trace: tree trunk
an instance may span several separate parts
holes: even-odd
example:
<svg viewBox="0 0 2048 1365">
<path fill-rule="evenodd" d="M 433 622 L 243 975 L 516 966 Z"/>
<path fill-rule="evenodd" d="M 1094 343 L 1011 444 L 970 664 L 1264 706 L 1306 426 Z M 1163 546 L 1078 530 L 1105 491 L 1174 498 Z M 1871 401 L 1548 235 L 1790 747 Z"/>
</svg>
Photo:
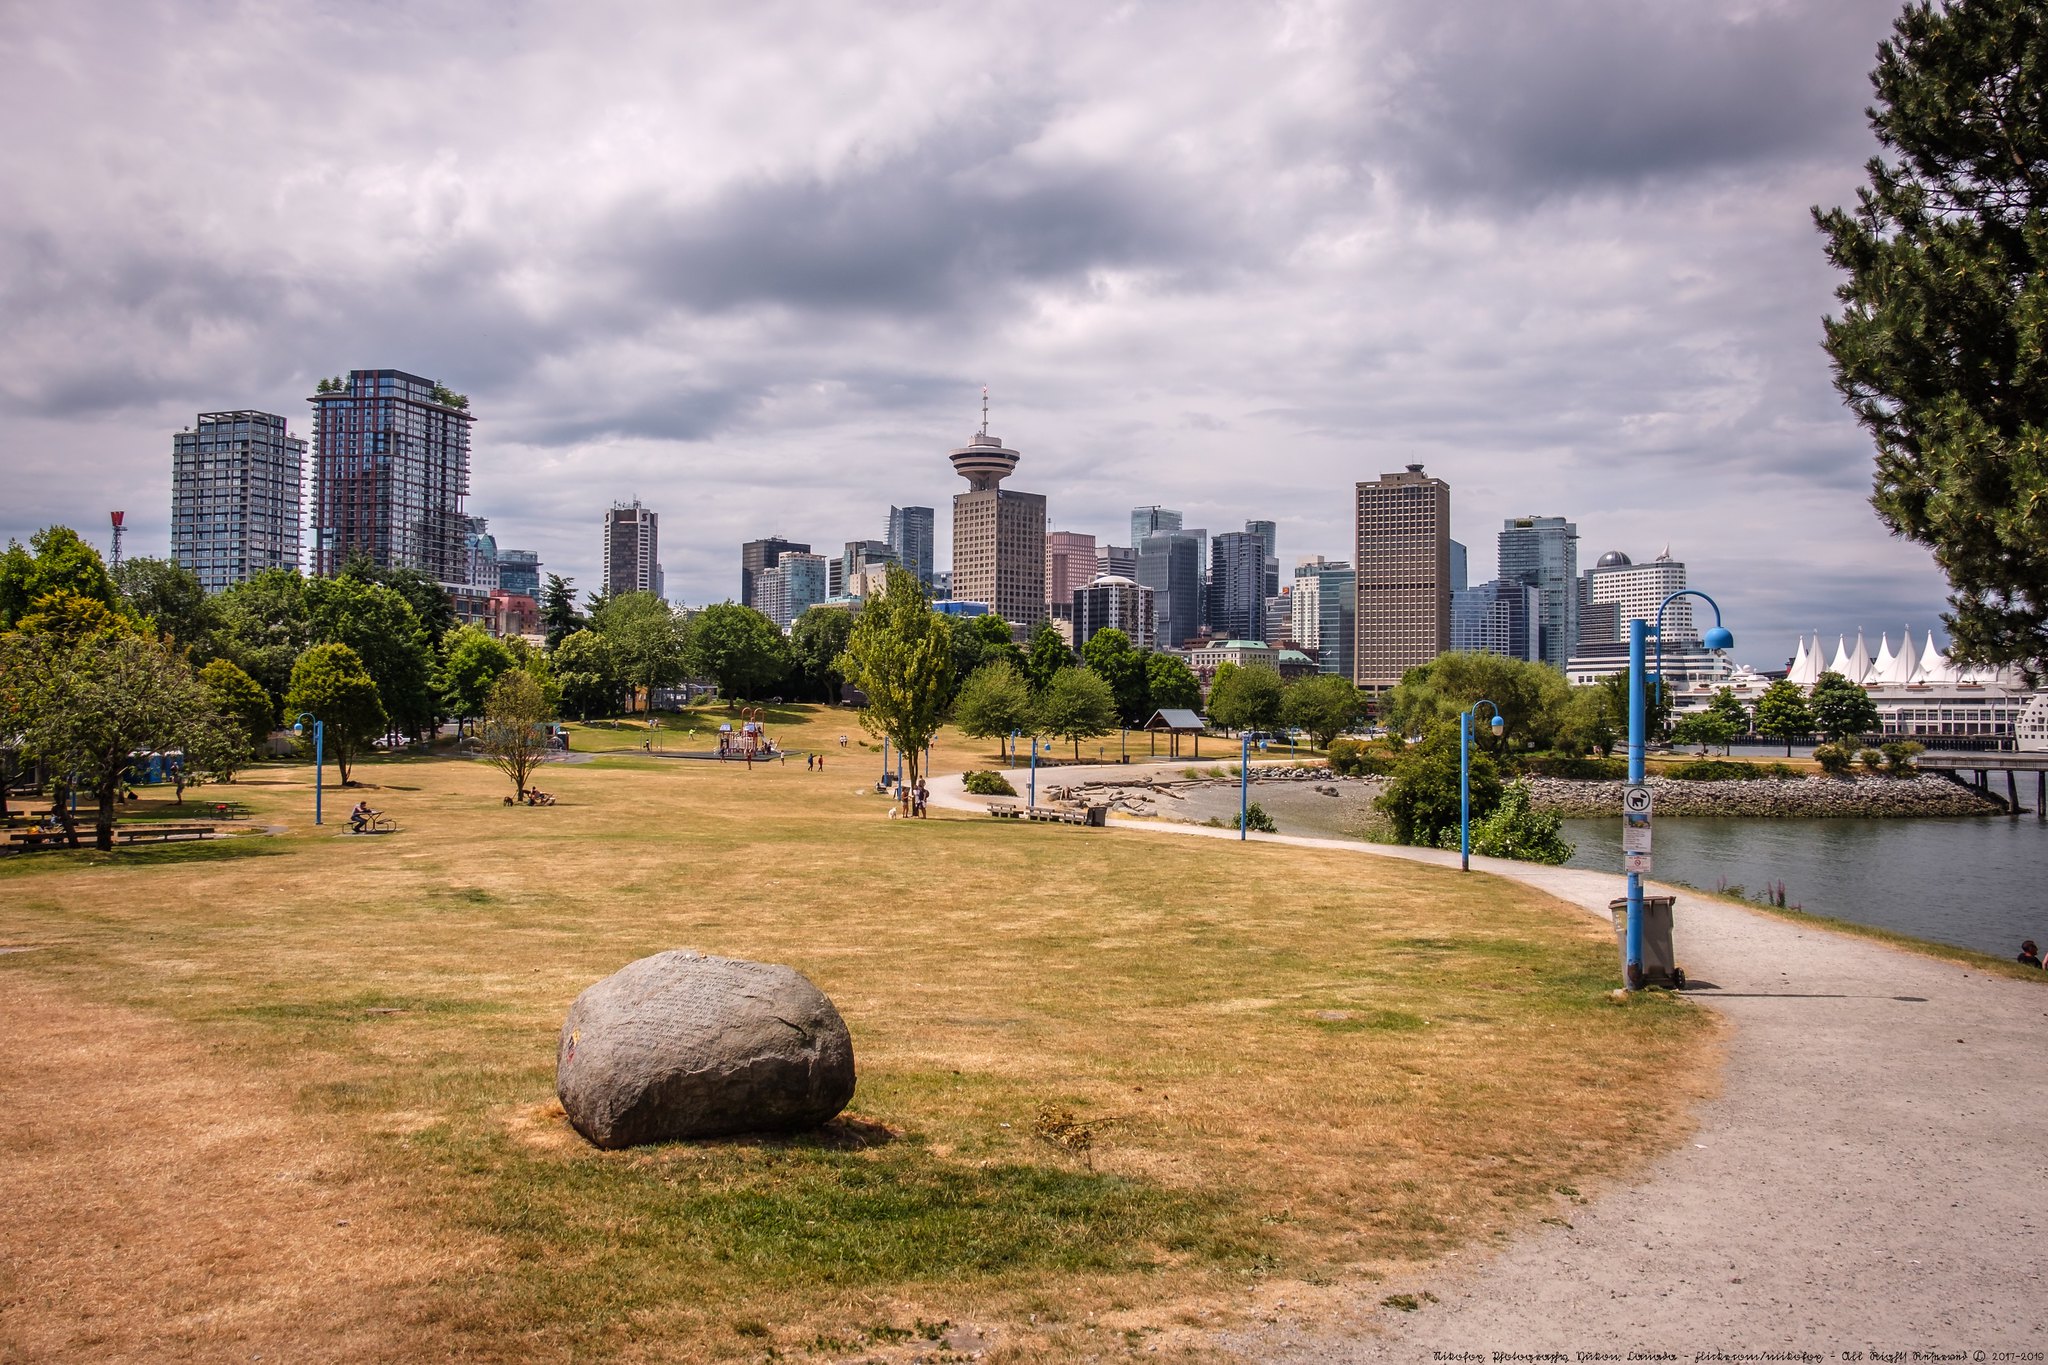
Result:
<svg viewBox="0 0 2048 1365">
<path fill-rule="evenodd" d="M 113 837 L 116 797 L 123 775 L 117 774 L 101 782 L 96 793 L 97 805 L 94 842 L 97 849 L 110 852 L 114 845 Z"/>
<path fill-rule="evenodd" d="M 78 847 L 78 837 L 74 815 L 70 808 L 71 787 L 68 780 L 58 779 L 52 783 L 53 810 L 66 836 L 67 845 L 74 849 Z"/>
</svg>

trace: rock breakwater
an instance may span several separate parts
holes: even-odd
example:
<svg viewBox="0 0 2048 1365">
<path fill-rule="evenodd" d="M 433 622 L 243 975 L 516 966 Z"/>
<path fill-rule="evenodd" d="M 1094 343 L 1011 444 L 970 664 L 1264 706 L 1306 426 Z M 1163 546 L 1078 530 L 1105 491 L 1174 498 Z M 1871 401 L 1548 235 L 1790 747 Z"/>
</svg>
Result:
<svg viewBox="0 0 2048 1365">
<path fill-rule="evenodd" d="M 2005 812 L 2004 805 L 1942 777 L 1924 774 L 1906 778 L 1870 775 L 1702 782 L 1649 777 L 1657 815 L 1786 818 L 1873 818 L 1982 815 Z M 1620 813 L 1623 782 L 1529 778 L 1535 807 L 1563 815 L 1586 816 Z"/>
</svg>

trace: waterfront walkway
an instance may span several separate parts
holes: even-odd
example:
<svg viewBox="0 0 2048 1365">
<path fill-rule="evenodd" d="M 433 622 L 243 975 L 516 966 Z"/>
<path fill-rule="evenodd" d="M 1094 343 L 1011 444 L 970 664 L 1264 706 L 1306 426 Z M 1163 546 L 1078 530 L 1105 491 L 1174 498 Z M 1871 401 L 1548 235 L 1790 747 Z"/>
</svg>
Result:
<svg viewBox="0 0 2048 1365">
<path fill-rule="evenodd" d="M 1231 1343 L 1249 1358 L 1294 1362 L 1432 1361 L 1434 1352 L 1670 1350 L 1684 1363 L 1703 1351 L 1837 1351 L 2040 1349 L 2048 1313 L 2041 1280 L 2048 1253 L 2048 984 L 2010 979 L 1661 886 L 1674 896 L 1679 956 L 1702 989 L 1688 993 L 1731 1023 L 1721 1095 L 1699 1107 L 1697 1132 L 1626 1185 L 1559 1212 L 1572 1226 L 1540 1226 L 1476 1265 L 1454 1262 L 1411 1284 L 1376 1285 L 1364 1313 L 1384 1294 L 1429 1292 L 1438 1299 L 1414 1313 L 1374 1310 L 1362 1329 L 1279 1324 Z M 1475 858 L 1474 869 L 1517 879 L 1602 916 L 1620 875 Z M 1456 854 L 1304 837 L 1252 835 L 1253 839 L 1456 866 Z M 1236 831 L 1154 821 L 1117 821 L 1109 837 L 1177 836 L 1237 839 Z M 932 780 L 934 804 L 980 810 L 953 775 Z M 1094 775 L 1063 768 L 1061 782 Z"/>
</svg>

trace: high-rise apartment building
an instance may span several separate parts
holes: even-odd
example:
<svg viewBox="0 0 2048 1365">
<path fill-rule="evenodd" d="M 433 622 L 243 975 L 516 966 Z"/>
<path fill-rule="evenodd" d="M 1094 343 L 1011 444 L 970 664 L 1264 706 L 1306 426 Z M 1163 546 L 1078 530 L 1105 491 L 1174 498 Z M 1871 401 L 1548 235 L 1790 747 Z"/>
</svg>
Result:
<svg viewBox="0 0 2048 1365">
<path fill-rule="evenodd" d="M 499 567 L 499 553 L 495 536 L 488 531 L 488 518 L 470 517 L 468 533 L 465 537 L 466 563 L 465 585 L 481 590 L 486 596 L 498 587 Z"/>
<path fill-rule="evenodd" d="M 628 503 L 616 503 L 604 515 L 604 534 L 602 592 L 606 597 L 638 592 L 660 594 L 658 558 L 658 515 L 635 499 Z"/>
<path fill-rule="evenodd" d="M 1320 593 L 1321 581 L 1317 571 L 1328 563 L 1322 556 L 1315 556 L 1296 565 L 1289 598 L 1289 634 L 1299 648 L 1320 650 Z"/>
<path fill-rule="evenodd" d="M 917 577 L 920 583 L 928 588 L 932 586 L 934 559 L 935 512 L 931 507 L 890 507 L 886 540 L 896 562 Z"/>
<path fill-rule="evenodd" d="M 1096 577 L 1120 577 L 1136 579 L 1138 560 L 1137 548 L 1108 545 L 1098 547 L 1096 563 Z"/>
<path fill-rule="evenodd" d="M 1148 535 L 1138 546 L 1138 582 L 1153 591 L 1157 638 L 1161 648 L 1180 648 L 1199 633 L 1202 614 L 1202 580 L 1200 572 L 1200 545 L 1194 536 L 1178 530 Z"/>
<path fill-rule="evenodd" d="M 1000 485 L 1015 469 L 1021 456 L 988 432 L 985 401 L 982 427 L 967 444 L 948 453 L 953 469 L 968 481 L 969 491 L 955 495 L 951 590 L 955 600 L 985 603 L 1009 624 L 1020 643 L 1046 618 L 1046 500 L 1043 495 L 1003 489 Z"/>
<path fill-rule="evenodd" d="M 827 560 L 825 556 L 795 551 L 781 553 L 775 565 L 759 571 L 755 579 L 756 608 L 778 626 L 786 629 L 807 610 L 822 603 L 827 595 Z"/>
<path fill-rule="evenodd" d="M 470 473 L 471 415 L 467 398 L 434 381 L 393 369 L 351 371 L 346 379 L 323 380 L 310 400 L 314 410 L 312 522 L 314 573 L 332 576 L 353 554 L 364 554 L 378 567 L 414 569 L 453 589 L 468 588 L 468 520 L 464 511 Z"/>
<path fill-rule="evenodd" d="M 1687 585 L 1686 565 L 1670 557 L 1668 549 L 1648 564 L 1635 564 L 1625 552 L 1609 551 L 1582 575 L 1579 640 L 1585 644 L 1619 643 L 1627 640 L 1630 620 L 1655 621 L 1660 604 Z M 1681 597 L 1664 609 L 1664 639 L 1667 647 L 1697 641 L 1690 597 Z"/>
<path fill-rule="evenodd" d="M 1334 562 L 1320 565 L 1312 572 L 1316 588 L 1318 619 L 1318 657 L 1320 673 L 1355 679 L 1356 635 L 1356 573 L 1348 563 Z M 1297 591 L 1304 581 L 1297 579 Z"/>
<path fill-rule="evenodd" d="M 1250 531 L 1222 533 L 1214 537 L 1208 590 L 1210 627 L 1227 640 L 1262 641 L 1266 640 L 1265 539 Z"/>
<path fill-rule="evenodd" d="M 1070 619 L 1074 592 L 1096 578 L 1097 553 L 1094 535 L 1065 531 L 1047 532 L 1045 548 L 1047 600 L 1050 613 L 1056 619 Z"/>
<path fill-rule="evenodd" d="M 1131 515 L 1131 543 L 1133 547 L 1142 547 L 1144 540 L 1150 536 L 1170 532 L 1177 532 L 1183 529 L 1182 514 L 1178 511 L 1167 509 L 1157 505 L 1133 508 Z"/>
<path fill-rule="evenodd" d="M 173 435 L 171 545 L 174 560 L 194 573 L 208 593 L 218 592 L 265 569 L 300 567 L 302 495 L 306 442 L 289 434 L 285 417 L 248 410 L 198 413 L 195 427 Z"/>
<path fill-rule="evenodd" d="M 1154 594 L 1151 590 L 1126 577 L 1104 576 L 1076 589 L 1070 595 L 1069 610 L 1073 626 L 1072 645 L 1077 650 L 1100 631 L 1113 628 L 1124 632 L 1136 648 L 1147 650 L 1156 648 Z"/>
<path fill-rule="evenodd" d="M 1536 658 L 1563 671 L 1578 640 L 1577 526 L 1561 517 L 1531 516 L 1506 519 L 1498 539 L 1498 578 L 1535 587 L 1540 594 L 1539 643 Z"/>
<path fill-rule="evenodd" d="M 756 599 L 756 579 L 760 572 L 775 565 L 783 553 L 810 553 L 810 544 L 791 541 L 776 536 L 743 543 L 740 605 L 759 608 Z"/>
<path fill-rule="evenodd" d="M 539 599 L 542 563 L 536 551 L 507 548 L 500 550 L 497 558 L 498 568 L 497 585 L 500 591 Z"/>
<path fill-rule="evenodd" d="M 1394 687 L 1409 668 L 1425 664 L 1448 648 L 1450 632 L 1450 489 L 1444 481 L 1424 474 L 1422 464 L 1410 464 L 1405 470 L 1356 484 L 1356 642 L 1354 650 L 1354 682 L 1379 692 Z"/>
<path fill-rule="evenodd" d="M 1450 588 L 1454 591 L 1466 589 L 1469 585 L 1468 552 L 1467 545 L 1452 539 L 1449 543 L 1450 567 Z"/>
<path fill-rule="evenodd" d="M 1248 520 L 1245 525 L 1246 532 L 1260 537 L 1264 546 L 1265 595 L 1270 598 L 1280 595 L 1281 588 L 1277 550 L 1277 524 L 1269 520 Z"/>
<path fill-rule="evenodd" d="M 1451 650 L 1485 652 L 1510 658 L 1533 661 L 1539 658 L 1542 599 L 1539 589 L 1519 581 L 1504 578 L 1467 589 L 1453 589 L 1451 596 Z"/>
</svg>

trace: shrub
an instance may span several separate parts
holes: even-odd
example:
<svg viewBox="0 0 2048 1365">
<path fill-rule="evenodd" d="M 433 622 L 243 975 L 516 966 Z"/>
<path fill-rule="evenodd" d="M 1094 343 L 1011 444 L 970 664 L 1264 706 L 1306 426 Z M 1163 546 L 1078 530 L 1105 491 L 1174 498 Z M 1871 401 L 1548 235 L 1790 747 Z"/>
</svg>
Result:
<svg viewBox="0 0 2048 1365">
<path fill-rule="evenodd" d="M 1446 723 L 1436 726 L 1422 742 L 1409 747 L 1386 791 L 1376 798 L 1375 808 L 1390 821 L 1396 842 L 1422 846 L 1441 846 L 1443 832 L 1448 829 L 1454 837 L 1460 820 L 1459 734 L 1456 724 Z M 1494 762 L 1488 754 L 1475 748 L 1470 759 L 1471 812 L 1476 819 L 1490 812 L 1500 799 L 1502 788 Z"/>
<path fill-rule="evenodd" d="M 1846 747 L 1833 744 L 1823 744 L 1816 747 L 1813 756 L 1824 772 L 1832 776 L 1849 776 L 1853 763 L 1853 755 L 1851 750 Z"/>
<path fill-rule="evenodd" d="M 985 796 L 1013 796 L 1017 794 L 1012 784 L 1000 773 L 990 770 L 979 770 L 965 773 L 964 790 L 970 794 Z"/>
<path fill-rule="evenodd" d="M 1627 778 L 1627 764 L 1624 759 L 1562 756 L 1558 755 L 1532 755 L 1520 759 L 1520 767 L 1526 775 L 1579 780 L 1619 781 Z"/>
<path fill-rule="evenodd" d="M 1868 772 L 1875 773 L 1880 772 L 1886 766 L 1887 760 L 1886 755 L 1878 748 L 1864 748 L 1857 754 L 1857 759 Z"/>
<path fill-rule="evenodd" d="M 1520 779 L 1505 787 L 1499 802 L 1486 817 L 1474 820 L 1471 829 L 1471 852 L 1481 855 L 1560 865 L 1569 860 L 1575 850 L 1573 845 L 1562 837 L 1560 816 L 1533 808 L 1529 782 Z M 1444 832 L 1442 847 L 1457 848 L 1459 832 L 1455 824 Z"/>
<path fill-rule="evenodd" d="M 1332 741 L 1327 751 L 1329 769 L 1336 776 L 1384 776 L 1394 771 L 1395 761 L 1393 755 L 1385 749 L 1370 745 L 1363 741 L 1341 737 Z"/>
<path fill-rule="evenodd" d="M 1243 827 L 1253 832 L 1276 833 L 1278 828 L 1272 818 L 1257 802 L 1249 804 L 1242 817 L 1233 817 L 1229 827 L 1233 829 Z"/>
<path fill-rule="evenodd" d="M 1678 780 L 1703 781 L 1757 780 L 1770 775 L 1765 768 L 1752 763 L 1729 760 L 1701 759 L 1665 765 L 1659 769 L 1659 775 Z"/>
<path fill-rule="evenodd" d="M 1913 760 L 1924 751 L 1924 746 L 1918 742 L 1909 740 L 1885 743 L 1880 747 L 1888 770 L 1894 776 L 1910 776 L 1917 772 Z"/>
</svg>

